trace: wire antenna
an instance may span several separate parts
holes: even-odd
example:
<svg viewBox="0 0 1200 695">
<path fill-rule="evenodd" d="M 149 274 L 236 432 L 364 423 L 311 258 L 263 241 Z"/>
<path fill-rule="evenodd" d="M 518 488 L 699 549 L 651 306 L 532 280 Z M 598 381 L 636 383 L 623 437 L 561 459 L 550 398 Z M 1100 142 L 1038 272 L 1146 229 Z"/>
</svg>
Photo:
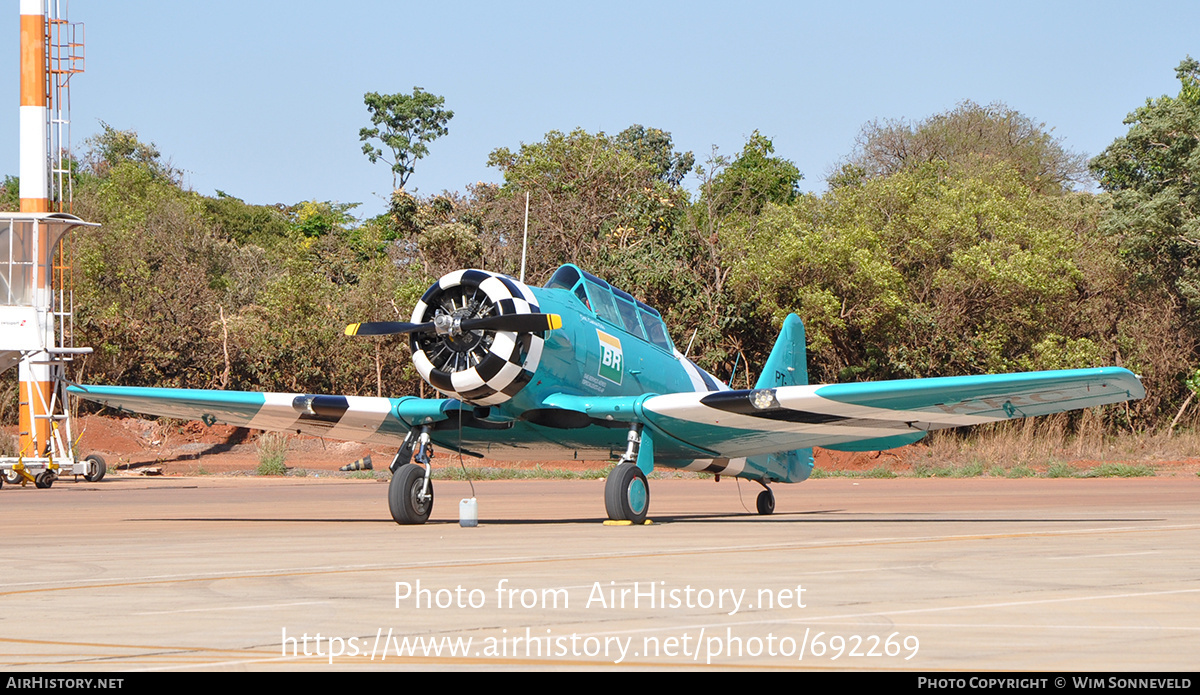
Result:
<svg viewBox="0 0 1200 695">
<path fill-rule="evenodd" d="M 529 201 L 530 195 L 527 190 L 526 195 L 524 221 L 524 229 L 520 275 L 519 280 L 524 284 L 526 265 L 526 258 L 528 235 L 528 223 Z"/>
</svg>

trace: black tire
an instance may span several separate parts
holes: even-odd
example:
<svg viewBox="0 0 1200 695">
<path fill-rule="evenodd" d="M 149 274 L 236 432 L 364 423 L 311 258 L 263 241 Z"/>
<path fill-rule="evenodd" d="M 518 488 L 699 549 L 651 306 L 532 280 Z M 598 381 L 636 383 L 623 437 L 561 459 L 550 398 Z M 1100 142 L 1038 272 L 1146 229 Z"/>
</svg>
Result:
<svg viewBox="0 0 1200 695">
<path fill-rule="evenodd" d="M 425 477 L 424 467 L 416 464 L 406 464 L 399 467 L 393 476 L 389 488 L 389 507 L 395 523 L 407 525 L 425 523 L 429 518 L 433 504 L 433 483 L 429 483 L 429 498 L 422 503 L 420 497 Z"/>
<path fill-rule="evenodd" d="M 607 478 L 605 492 L 605 504 L 607 513 L 610 519 L 618 521 L 627 520 L 640 525 L 646 520 L 649 504 L 649 489 L 645 474 L 633 463 L 622 463 L 614 468 Z"/>
<path fill-rule="evenodd" d="M 51 487 L 55 479 L 55 475 L 49 471 L 45 471 L 38 474 L 35 478 L 35 487 L 41 489 L 47 489 Z"/>
<path fill-rule="evenodd" d="M 106 462 L 101 455 L 93 453 L 84 458 L 84 462 L 88 464 L 86 468 L 87 472 L 83 476 L 89 482 L 99 482 L 104 478 L 107 470 Z"/>
<path fill-rule="evenodd" d="M 16 470 L 10 469 L 5 469 L 0 476 L 1 482 L 13 485 L 21 484 L 22 476 Z"/>
<path fill-rule="evenodd" d="M 773 513 L 775 508 L 775 499 L 772 491 L 768 489 L 759 493 L 756 504 L 758 513 L 762 515 L 769 515 Z"/>
</svg>

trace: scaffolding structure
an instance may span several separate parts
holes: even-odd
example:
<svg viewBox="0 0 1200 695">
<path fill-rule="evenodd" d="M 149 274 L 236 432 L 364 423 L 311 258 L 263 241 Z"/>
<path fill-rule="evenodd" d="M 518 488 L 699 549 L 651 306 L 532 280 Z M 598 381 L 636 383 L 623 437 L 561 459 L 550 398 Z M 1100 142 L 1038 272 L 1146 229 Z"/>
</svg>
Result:
<svg viewBox="0 0 1200 695">
<path fill-rule="evenodd" d="M 73 188 L 72 168 L 74 163 L 70 156 L 71 131 L 70 108 L 70 80 L 73 75 L 83 72 L 85 63 L 84 46 L 84 27 L 82 23 L 72 23 L 67 20 L 68 0 L 49 0 L 46 10 L 47 117 L 48 123 L 47 154 L 49 165 L 49 192 L 51 206 L 59 212 L 72 212 Z"/>
<path fill-rule="evenodd" d="M 63 265 L 57 249 L 70 230 L 82 226 L 97 226 L 66 213 L 0 213 L 0 373 L 17 366 L 45 373 L 52 385 L 47 394 L 30 380 L 19 382 L 19 408 L 32 415 L 24 419 L 19 435 L 20 447 L 16 454 L 0 457 L 0 483 L 33 482 L 39 487 L 49 487 L 60 475 L 82 475 L 91 480 L 99 480 L 103 475 L 101 460 L 81 460 L 76 457 L 74 435 L 66 388 L 70 383 L 66 370 L 75 357 L 90 353 L 90 348 L 73 347 L 71 336 L 71 292 L 56 287 L 45 303 L 46 293 L 36 291 L 37 277 Z"/>
<path fill-rule="evenodd" d="M 21 212 L 0 212 L 0 374 L 17 367 L 19 423 L 17 452 L 0 452 L 0 484 L 33 482 L 39 488 L 49 487 L 60 475 L 80 475 L 95 482 L 105 475 L 104 459 L 97 457 L 78 457 L 68 397 L 68 367 L 76 357 L 90 353 L 91 348 L 75 347 L 73 333 L 73 297 L 67 238 L 71 229 L 96 226 L 71 215 L 73 161 L 70 155 L 70 78 L 83 70 L 83 26 L 66 21 L 68 0 L 21 0 Z"/>
</svg>

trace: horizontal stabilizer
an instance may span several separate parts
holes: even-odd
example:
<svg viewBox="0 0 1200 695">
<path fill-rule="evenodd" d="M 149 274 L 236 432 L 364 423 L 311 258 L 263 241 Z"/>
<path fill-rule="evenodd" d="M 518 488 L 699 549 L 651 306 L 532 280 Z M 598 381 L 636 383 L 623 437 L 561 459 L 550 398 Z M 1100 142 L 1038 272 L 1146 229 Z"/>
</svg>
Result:
<svg viewBox="0 0 1200 695">
<path fill-rule="evenodd" d="M 926 436 L 927 432 L 922 431 L 902 435 L 826 445 L 823 448 L 844 452 L 868 452 L 881 451 L 908 445 L 920 440 Z"/>
</svg>

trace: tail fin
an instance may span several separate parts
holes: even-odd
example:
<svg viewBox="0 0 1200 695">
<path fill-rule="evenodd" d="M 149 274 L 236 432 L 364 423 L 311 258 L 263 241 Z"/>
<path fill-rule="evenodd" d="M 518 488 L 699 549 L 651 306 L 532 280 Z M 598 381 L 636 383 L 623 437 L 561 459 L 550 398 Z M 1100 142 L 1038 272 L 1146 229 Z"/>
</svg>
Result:
<svg viewBox="0 0 1200 695">
<path fill-rule="evenodd" d="M 756 384 L 757 389 L 796 385 L 807 385 L 808 381 L 804 324 L 796 314 L 789 314 L 784 322 L 780 333 Z M 756 456 L 747 458 L 747 470 L 756 471 L 758 478 L 786 482 L 801 482 L 809 477 L 813 466 L 813 456 L 811 448 Z"/>
<path fill-rule="evenodd" d="M 789 385 L 808 385 L 808 378 L 806 360 L 805 330 L 802 322 L 796 314 L 789 314 L 783 324 L 781 331 L 756 384 L 756 388 L 770 388 Z"/>
</svg>

